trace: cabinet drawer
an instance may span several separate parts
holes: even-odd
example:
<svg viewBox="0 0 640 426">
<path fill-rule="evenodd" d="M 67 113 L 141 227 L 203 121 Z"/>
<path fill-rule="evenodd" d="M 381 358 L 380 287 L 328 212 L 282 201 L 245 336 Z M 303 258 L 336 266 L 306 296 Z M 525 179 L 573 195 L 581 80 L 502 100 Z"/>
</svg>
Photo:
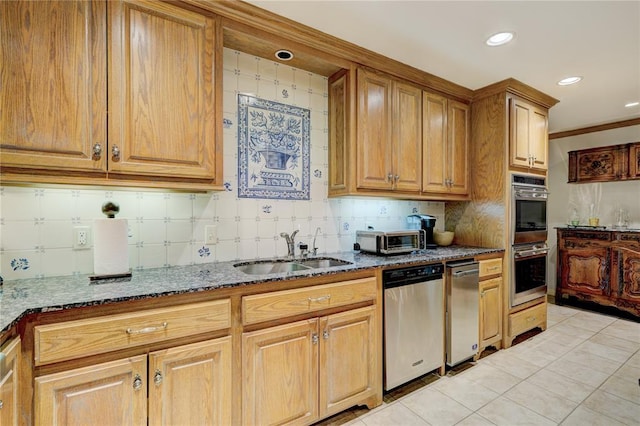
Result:
<svg viewBox="0 0 640 426">
<path fill-rule="evenodd" d="M 367 278 L 347 281 L 331 284 L 321 285 L 291 290 L 286 290 L 257 295 L 242 297 L 242 306 L 243 324 L 252 324 L 321 310 L 376 299 L 376 278 Z"/>
<path fill-rule="evenodd" d="M 547 316 L 547 303 L 545 302 L 517 313 L 510 315 L 509 320 L 509 336 L 516 336 L 524 332 L 539 326 L 546 326 Z"/>
<path fill-rule="evenodd" d="M 495 275 L 498 274 L 502 274 L 502 258 L 495 259 L 485 260 L 479 262 L 479 277 L 481 278 L 485 276 Z"/>
<path fill-rule="evenodd" d="M 164 308 L 71 321 L 54 324 L 36 326 L 34 330 L 35 348 L 35 364 L 40 365 L 93 355 L 151 343 L 229 328 L 231 323 L 230 316 L 230 299 L 225 299 Z"/>
</svg>

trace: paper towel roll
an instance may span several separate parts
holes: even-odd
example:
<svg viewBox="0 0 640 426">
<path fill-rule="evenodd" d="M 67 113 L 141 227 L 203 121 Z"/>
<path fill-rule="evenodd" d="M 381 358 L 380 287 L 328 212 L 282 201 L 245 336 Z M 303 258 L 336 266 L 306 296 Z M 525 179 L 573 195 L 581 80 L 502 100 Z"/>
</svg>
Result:
<svg viewBox="0 0 640 426">
<path fill-rule="evenodd" d="M 94 273 L 98 276 L 129 273 L 128 239 L 128 225 L 126 219 L 120 219 L 108 218 L 106 219 L 95 219 L 93 231 L 94 239 Z"/>
</svg>

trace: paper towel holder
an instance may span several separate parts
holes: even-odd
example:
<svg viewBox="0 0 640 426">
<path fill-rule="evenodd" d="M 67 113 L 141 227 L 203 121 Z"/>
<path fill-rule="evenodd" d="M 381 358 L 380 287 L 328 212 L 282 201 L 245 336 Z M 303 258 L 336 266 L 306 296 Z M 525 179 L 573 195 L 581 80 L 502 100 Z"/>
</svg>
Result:
<svg viewBox="0 0 640 426">
<path fill-rule="evenodd" d="M 89 276 L 90 283 L 102 282 L 100 283 L 115 282 L 130 281 L 132 276 L 131 270 L 123 273 L 109 274 L 97 275 L 93 275 Z M 108 219 L 114 219 L 116 214 L 119 213 L 120 209 L 119 204 L 112 201 L 108 201 L 103 203 L 101 209 L 102 213 L 106 215 Z"/>
</svg>

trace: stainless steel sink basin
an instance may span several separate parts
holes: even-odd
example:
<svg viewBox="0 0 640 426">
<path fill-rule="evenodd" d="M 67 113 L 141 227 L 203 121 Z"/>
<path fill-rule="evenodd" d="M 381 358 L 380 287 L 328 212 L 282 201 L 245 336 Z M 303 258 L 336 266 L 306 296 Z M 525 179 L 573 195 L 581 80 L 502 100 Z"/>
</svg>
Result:
<svg viewBox="0 0 640 426">
<path fill-rule="evenodd" d="M 234 267 L 244 273 L 254 275 L 260 275 L 291 272 L 320 268 L 325 268 L 348 265 L 352 263 L 351 262 L 330 258 L 315 258 L 311 259 L 306 259 L 287 261 L 267 260 L 235 264 Z"/>
<path fill-rule="evenodd" d="M 299 261 L 299 263 L 312 268 L 326 268 L 330 267 L 343 266 L 352 264 L 352 262 L 345 261 L 337 259 L 331 258 L 314 258 L 312 259 L 308 259 Z"/>
</svg>

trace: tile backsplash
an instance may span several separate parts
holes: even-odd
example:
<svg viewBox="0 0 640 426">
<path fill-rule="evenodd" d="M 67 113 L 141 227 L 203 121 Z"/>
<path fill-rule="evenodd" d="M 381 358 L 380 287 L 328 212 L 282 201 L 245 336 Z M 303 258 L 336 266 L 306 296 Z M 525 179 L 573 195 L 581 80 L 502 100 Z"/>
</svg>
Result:
<svg viewBox="0 0 640 426">
<path fill-rule="evenodd" d="M 73 250 L 74 226 L 92 226 L 94 219 L 102 217 L 101 206 L 106 201 L 116 201 L 120 206 L 120 214 L 116 217 L 128 219 L 130 267 L 134 270 L 230 260 L 281 257 L 287 254 L 286 242 L 278 234 L 300 229 L 295 241 L 311 244 L 315 231 L 319 227 L 317 243 L 319 254 L 351 250 L 355 239 L 355 231 L 370 225 L 378 229 L 406 229 L 406 215 L 414 213 L 427 213 L 437 217 L 436 229 L 444 229 L 444 203 L 394 200 L 382 198 L 327 198 L 328 144 L 327 111 L 327 79 L 322 76 L 225 48 L 224 55 L 224 191 L 208 193 L 163 192 L 143 190 L 115 190 L 87 187 L 38 187 L 0 186 L 0 273 L 4 279 L 30 278 L 93 273 L 93 248 Z M 238 198 L 238 135 L 237 98 L 240 93 L 309 109 L 311 114 L 310 200 Z M 216 225 L 217 244 L 204 245 L 206 225 Z"/>
</svg>

